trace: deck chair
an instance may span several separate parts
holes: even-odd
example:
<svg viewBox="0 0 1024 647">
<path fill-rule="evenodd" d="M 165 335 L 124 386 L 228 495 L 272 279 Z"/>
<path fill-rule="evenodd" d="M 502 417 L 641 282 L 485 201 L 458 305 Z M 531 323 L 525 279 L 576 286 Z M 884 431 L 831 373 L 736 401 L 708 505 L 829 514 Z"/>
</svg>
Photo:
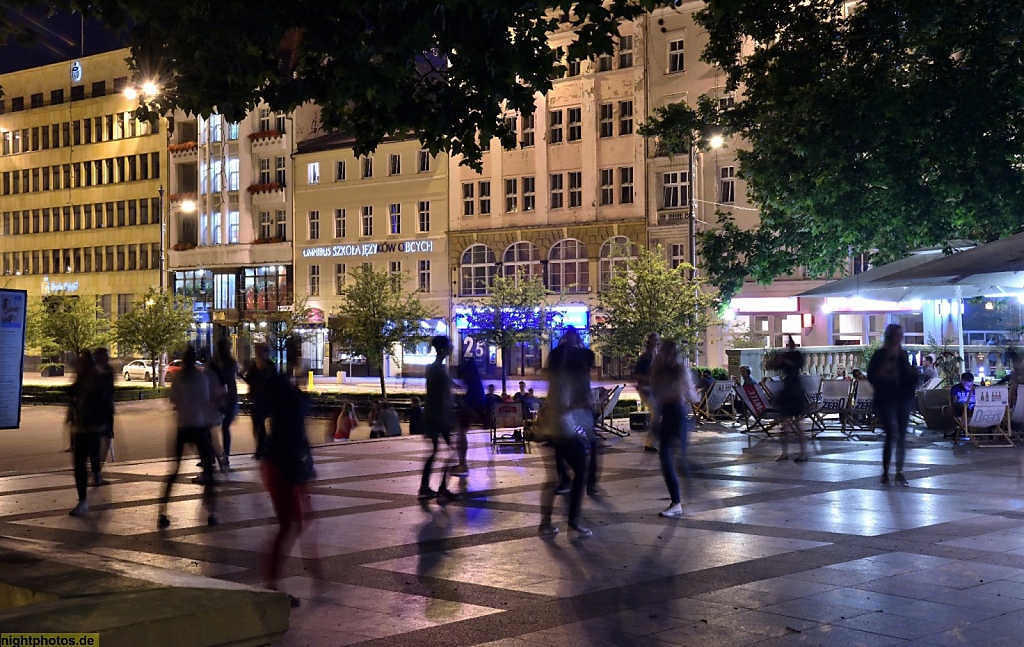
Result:
<svg viewBox="0 0 1024 647">
<path fill-rule="evenodd" d="M 521 401 L 496 403 L 492 406 L 490 435 L 492 445 L 519 445 L 526 449 L 526 435 L 524 431 L 523 405 Z"/>
<path fill-rule="evenodd" d="M 928 380 L 921 388 L 921 390 L 930 390 L 938 388 L 942 384 L 943 378 L 941 377 L 936 377 Z"/>
<path fill-rule="evenodd" d="M 731 380 L 716 380 L 711 387 L 705 392 L 701 402 L 693 405 L 695 417 L 705 419 L 709 421 L 714 421 L 724 417 L 735 422 L 736 416 L 735 408 L 733 404 L 735 399 L 735 383 Z"/>
<path fill-rule="evenodd" d="M 1010 416 L 1011 429 L 1019 431 L 1024 428 L 1024 385 L 1018 385 L 1017 387 L 1016 400 Z"/>
<path fill-rule="evenodd" d="M 784 385 L 784 383 L 780 380 L 763 380 L 760 385 L 768 395 L 770 405 L 777 408 Z"/>
<path fill-rule="evenodd" d="M 855 382 L 850 380 L 838 379 L 822 380 L 820 394 L 820 407 L 813 418 L 819 425 L 812 428 L 812 438 L 825 431 L 838 430 L 849 439 L 850 435 L 846 431 L 845 420 Z"/>
<path fill-rule="evenodd" d="M 857 380 L 855 384 L 854 393 L 845 413 L 842 431 L 845 435 L 851 436 L 855 430 L 874 432 L 876 425 L 875 415 L 873 411 L 874 390 L 872 385 L 867 380 Z"/>
<path fill-rule="evenodd" d="M 822 398 L 821 391 L 823 379 L 820 375 L 800 375 L 800 381 L 803 388 L 808 402 L 807 417 L 810 421 L 811 425 L 811 433 L 812 437 L 824 429 L 822 421 L 820 419 L 820 413 L 822 406 Z"/>
<path fill-rule="evenodd" d="M 1010 428 L 1009 395 L 1007 386 L 991 386 L 989 387 L 976 387 L 973 410 L 966 406 L 962 415 L 955 418 L 955 423 L 963 434 L 968 437 L 975 446 L 1002 447 L 1014 447 Z"/>
<path fill-rule="evenodd" d="M 595 427 L 598 432 L 610 433 L 617 436 L 622 437 L 630 435 L 629 431 L 623 430 L 615 426 L 613 420 L 614 411 L 626 385 L 621 384 L 615 386 L 612 390 L 606 391 L 603 400 L 597 403 L 597 418 L 595 421 Z"/>
<path fill-rule="evenodd" d="M 744 404 L 745 410 L 743 417 L 746 427 L 746 434 L 761 432 L 770 437 L 773 428 L 777 426 L 781 420 L 781 414 L 778 410 L 770 408 L 768 395 L 760 384 L 755 384 L 748 386 L 735 385 L 734 390 L 737 398 Z"/>
</svg>

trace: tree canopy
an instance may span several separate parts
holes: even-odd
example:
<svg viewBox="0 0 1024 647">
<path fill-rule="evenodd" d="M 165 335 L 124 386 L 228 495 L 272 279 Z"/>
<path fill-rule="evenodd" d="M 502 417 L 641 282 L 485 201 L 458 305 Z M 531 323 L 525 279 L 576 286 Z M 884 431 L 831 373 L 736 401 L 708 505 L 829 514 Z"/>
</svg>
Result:
<svg viewBox="0 0 1024 647">
<path fill-rule="evenodd" d="M 172 352 L 186 346 L 189 333 L 194 323 L 193 304 L 191 299 L 168 292 L 159 292 L 151 288 L 142 296 L 141 300 L 133 302 L 128 312 L 118 317 L 115 325 L 120 354 L 140 351 L 151 361 L 153 385 L 163 382 L 163 377 L 157 369 L 157 363 L 164 353 Z"/>
<path fill-rule="evenodd" d="M 363 265 L 349 272 L 351 280 L 338 293 L 342 303 L 334 308 L 335 319 L 330 328 L 332 339 L 377 364 L 380 369 L 381 394 L 386 398 L 385 365 L 387 356 L 399 360 L 399 350 L 403 344 L 423 340 L 424 334 L 420 322 L 435 315 L 421 302 L 417 293 L 405 294 L 402 288 L 406 276 Z"/>
<path fill-rule="evenodd" d="M 710 37 L 702 59 L 724 70 L 726 91 L 737 90 L 735 108 L 721 113 L 711 101 L 666 111 L 652 119 L 650 134 L 659 135 L 670 148 L 684 151 L 694 126 L 701 135 L 716 129 L 739 137 L 740 177 L 746 181 L 749 198 L 761 209 L 759 226 L 744 228 L 725 212 L 718 228 L 702 232 L 701 243 L 708 278 L 728 296 L 738 290 L 747 274 L 764 284 L 803 265 L 814 275 L 832 275 L 852 253 L 869 253 L 876 261 L 889 261 L 915 248 L 959 238 L 987 241 L 1018 230 L 1024 210 L 1024 120 L 1024 14 L 1019 5 L 998 0 L 883 0 L 851 3 L 827 0 L 711 0 L 695 16 Z"/>
<path fill-rule="evenodd" d="M 47 295 L 30 303 L 27 315 L 26 346 L 40 349 L 44 358 L 50 358 L 50 362 L 44 365 L 56 365 L 62 363 L 59 355 L 66 352 L 76 355 L 83 351 L 91 351 L 111 343 L 110 322 L 103 310 L 98 306 L 94 295 L 72 295 L 61 292 Z"/>
<path fill-rule="evenodd" d="M 711 322 L 711 313 L 716 301 L 715 297 L 702 291 L 700 279 L 687 278 L 692 266 L 684 263 L 673 269 L 665 260 L 663 250 L 660 246 L 653 251 L 639 247 L 636 257 L 624 261 L 622 266 L 616 268 L 606 288 L 599 292 L 595 321 L 592 328 L 596 343 L 604 354 L 615 357 L 634 357 L 640 353 L 646 336 L 653 332 L 694 350 Z"/>
<path fill-rule="evenodd" d="M 324 127 L 354 134 L 357 154 L 369 153 L 389 134 L 414 132 L 433 153 L 444 150 L 465 156 L 466 161 L 479 166 L 481 147 L 497 136 L 507 149 L 516 145 L 515 136 L 503 123 L 504 109 L 533 113 L 535 93 L 549 91 L 552 79 L 562 76 L 567 61 L 578 61 L 613 51 L 620 21 L 634 19 L 665 0 L 418 0 L 253 2 L 243 0 L 76 0 L 6 0 L 8 10 L 46 5 L 59 9 L 81 10 L 123 33 L 132 50 L 132 63 L 140 80 L 158 77 L 162 91 L 153 104 L 158 111 L 175 108 L 206 115 L 215 107 L 227 120 L 238 121 L 263 101 L 278 110 L 289 110 L 312 100 L 321 107 Z M 17 24 L 0 9 L 0 43 L 13 31 L 30 32 L 35 26 Z M 570 28 L 577 36 L 564 52 L 549 46 L 549 35 Z"/>
</svg>

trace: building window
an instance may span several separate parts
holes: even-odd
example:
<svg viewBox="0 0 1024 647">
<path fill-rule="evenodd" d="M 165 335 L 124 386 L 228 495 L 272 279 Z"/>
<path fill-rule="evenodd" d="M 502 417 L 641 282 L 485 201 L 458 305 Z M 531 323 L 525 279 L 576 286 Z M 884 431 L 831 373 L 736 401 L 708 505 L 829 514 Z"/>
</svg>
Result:
<svg viewBox="0 0 1024 647">
<path fill-rule="evenodd" d="M 315 185 L 319 184 L 320 176 L 320 166 L 318 162 L 312 162 L 307 164 L 307 179 L 309 185 Z"/>
<path fill-rule="evenodd" d="M 531 176 L 522 177 L 523 205 L 523 211 L 534 211 L 536 208 L 536 198 L 535 177 Z"/>
<path fill-rule="evenodd" d="M 361 212 L 361 236 L 365 237 L 369 237 L 373 235 L 373 210 L 372 206 L 363 206 Z"/>
<path fill-rule="evenodd" d="M 603 54 L 598 57 L 597 64 L 597 72 L 605 72 L 613 70 L 613 56 L 610 54 Z"/>
<path fill-rule="evenodd" d="M 271 112 L 269 108 L 260 108 L 259 113 L 259 131 L 264 132 L 271 130 Z"/>
<path fill-rule="evenodd" d="M 228 211 L 228 244 L 238 244 L 240 240 L 240 215 L 238 211 Z"/>
<path fill-rule="evenodd" d="M 504 124 L 514 138 L 517 134 L 518 130 L 518 121 L 516 115 L 504 117 Z"/>
<path fill-rule="evenodd" d="M 555 209 L 564 207 L 564 178 L 563 174 L 550 174 L 550 208 Z"/>
<path fill-rule="evenodd" d="M 582 108 L 568 108 L 568 141 L 579 141 L 582 137 Z"/>
<path fill-rule="evenodd" d="M 852 274 L 857 275 L 865 272 L 870 269 L 870 256 L 867 254 L 862 253 L 858 254 L 854 254 L 851 259 L 852 265 Z"/>
<path fill-rule="evenodd" d="M 601 290 L 607 289 L 615 272 L 625 270 L 629 262 L 637 258 L 637 246 L 626 236 L 616 236 L 606 241 L 601 247 L 599 263 L 599 285 Z"/>
<path fill-rule="evenodd" d="M 336 162 L 335 171 L 335 181 L 344 181 L 346 178 L 346 163 L 343 159 Z"/>
<path fill-rule="evenodd" d="M 686 247 L 682 244 L 670 244 L 670 265 L 672 269 L 676 269 L 681 265 L 686 264 Z"/>
<path fill-rule="evenodd" d="M 463 183 L 462 188 L 463 212 L 463 216 L 473 216 L 475 207 L 474 192 L 474 185 L 471 181 L 467 183 Z"/>
<path fill-rule="evenodd" d="M 581 75 L 581 62 L 578 60 L 567 61 L 567 77 L 573 77 Z"/>
<path fill-rule="evenodd" d="M 394 277 L 400 276 L 402 272 L 402 268 L 401 261 L 389 261 L 389 273 Z"/>
<path fill-rule="evenodd" d="M 490 181 L 482 181 L 478 183 L 479 197 L 479 215 L 490 215 L 491 211 L 491 200 Z"/>
<path fill-rule="evenodd" d="M 735 202 L 735 166 L 726 166 L 721 168 L 720 173 L 720 201 L 727 204 Z"/>
<path fill-rule="evenodd" d="M 285 132 L 286 114 L 280 111 L 275 114 L 275 128 L 282 136 Z"/>
<path fill-rule="evenodd" d="M 619 167 L 620 204 L 632 204 L 634 201 L 633 186 L 633 167 Z"/>
<path fill-rule="evenodd" d="M 723 112 L 731 110 L 735 107 L 735 96 L 733 93 L 729 93 L 719 98 L 719 110 Z"/>
<path fill-rule="evenodd" d="M 599 137 L 604 138 L 613 136 L 614 132 L 614 107 L 612 103 L 602 103 L 599 108 Z"/>
<path fill-rule="evenodd" d="M 233 141 L 238 140 L 239 136 L 239 122 L 231 122 L 228 126 L 228 137 L 229 141 Z"/>
<path fill-rule="evenodd" d="M 286 176 L 287 162 L 285 156 L 276 156 L 276 176 L 275 181 L 282 187 L 286 186 Z"/>
<path fill-rule="evenodd" d="M 619 101 L 619 136 L 630 135 L 633 133 L 633 101 Z"/>
<path fill-rule="evenodd" d="M 227 163 L 228 181 L 228 191 L 239 191 L 240 177 L 240 163 L 238 158 L 229 158 Z"/>
<path fill-rule="evenodd" d="M 428 150 L 420 150 L 417 154 L 417 172 L 423 173 L 430 171 L 431 156 Z"/>
<path fill-rule="evenodd" d="M 273 221 L 271 217 L 271 213 L 268 211 L 262 211 L 260 214 L 260 238 L 267 239 L 272 238 L 273 226 Z"/>
<path fill-rule="evenodd" d="M 581 241 L 574 239 L 565 239 L 552 246 L 549 256 L 549 290 L 556 292 L 589 292 L 589 262 L 585 247 Z"/>
<path fill-rule="evenodd" d="M 496 257 L 492 249 L 482 244 L 475 244 L 465 250 L 461 258 L 460 273 L 460 294 L 464 296 L 484 295 L 489 294 L 492 287 L 496 269 Z"/>
<path fill-rule="evenodd" d="M 536 245 L 528 241 L 521 241 L 511 245 L 504 251 L 502 268 L 505 277 L 513 279 L 517 285 L 520 279 L 528 279 L 542 276 L 541 261 L 540 253 Z"/>
<path fill-rule="evenodd" d="M 618 56 L 619 62 L 619 68 L 628 68 L 633 66 L 633 35 L 624 35 L 619 38 Z"/>
<path fill-rule="evenodd" d="M 366 156 L 362 158 L 362 173 L 361 177 L 365 179 L 373 177 L 373 158 L 370 156 Z"/>
<path fill-rule="evenodd" d="M 669 50 L 668 73 L 679 73 L 684 71 L 684 40 L 674 40 L 669 42 Z"/>
<path fill-rule="evenodd" d="M 559 144 L 563 142 L 563 114 L 562 110 L 553 110 L 549 112 L 549 132 L 550 130 L 549 141 L 550 144 Z"/>
<path fill-rule="evenodd" d="M 277 237 L 283 240 L 287 240 L 287 210 L 276 210 L 276 237 Z"/>
<path fill-rule="evenodd" d="M 397 235 L 401 233 L 401 205 L 398 203 L 392 203 L 389 207 L 389 220 L 390 228 L 389 230 L 391 235 Z"/>
<path fill-rule="evenodd" d="M 271 181 L 271 160 L 268 158 L 259 158 L 259 183 L 264 184 L 269 184 Z"/>
<path fill-rule="evenodd" d="M 684 206 L 689 198 L 688 193 L 688 189 L 687 172 L 670 172 L 662 174 L 663 199 L 662 204 L 662 209 L 667 209 L 680 208 Z"/>
<path fill-rule="evenodd" d="M 522 132 L 521 147 L 526 148 L 535 146 L 535 123 L 536 119 L 535 114 L 523 115 Z"/>
<path fill-rule="evenodd" d="M 335 266 L 335 294 L 339 295 L 343 293 L 344 288 L 346 284 L 346 277 L 347 273 L 346 264 L 342 263 L 337 263 Z"/>
<path fill-rule="evenodd" d="M 429 293 L 431 290 L 431 262 L 428 260 L 420 260 L 418 263 L 418 289 L 420 292 Z"/>
<path fill-rule="evenodd" d="M 600 205 L 609 205 L 614 203 L 614 173 L 612 169 L 600 169 Z"/>
<path fill-rule="evenodd" d="M 518 209 L 518 182 L 517 178 L 505 178 L 505 213 L 515 213 Z"/>
<path fill-rule="evenodd" d="M 568 172 L 569 184 L 569 208 L 577 208 L 582 206 L 582 172 Z"/>
<path fill-rule="evenodd" d="M 342 208 L 335 209 L 334 224 L 334 238 L 339 239 L 346 237 L 346 210 Z"/>
<path fill-rule="evenodd" d="M 320 266 L 315 264 L 309 266 L 309 295 L 315 297 L 320 295 Z"/>
<path fill-rule="evenodd" d="M 420 226 L 420 233 L 425 233 L 430 230 L 430 202 L 425 200 L 417 205 L 418 219 Z"/>
<path fill-rule="evenodd" d="M 319 240 L 320 236 L 320 216 L 319 211 L 310 211 L 308 214 L 308 236 L 309 240 Z"/>
<path fill-rule="evenodd" d="M 392 176 L 401 174 L 401 156 L 398 154 L 389 154 L 389 175 L 393 175 Z"/>
</svg>

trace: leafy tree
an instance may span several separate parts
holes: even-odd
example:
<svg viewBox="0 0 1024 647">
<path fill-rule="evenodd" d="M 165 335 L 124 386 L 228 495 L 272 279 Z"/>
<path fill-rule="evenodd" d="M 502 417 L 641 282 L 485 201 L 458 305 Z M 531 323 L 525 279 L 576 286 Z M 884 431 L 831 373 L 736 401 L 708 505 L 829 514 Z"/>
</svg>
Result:
<svg viewBox="0 0 1024 647">
<path fill-rule="evenodd" d="M 72 295 L 62 292 L 47 295 L 30 303 L 27 315 L 26 346 L 39 348 L 45 361 L 43 367 L 62 365 L 60 354 L 70 353 L 76 356 L 83 351 L 90 351 L 109 344 L 112 340 L 110 322 L 102 309 L 97 305 L 95 295 Z"/>
<path fill-rule="evenodd" d="M 620 21 L 635 19 L 664 0 L 445 0 L 410 2 L 403 0 L 279 3 L 226 0 L 213 4 L 200 0 L 51 0 L 45 4 L 58 9 L 82 10 L 122 33 L 132 47 L 131 63 L 140 79 L 158 75 L 164 91 L 152 104 L 159 112 L 178 107 L 188 113 L 209 114 L 214 107 L 230 121 L 239 121 L 263 100 L 277 110 L 289 110 L 312 100 L 322 108 L 323 126 L 355 134 L 357 155 L 371 152 L 387 134 L 413 132 L 434 153 L 446 149 L 479 167 L 482 148 L 496 135 L 507 149 L 516 146 L 515 133 L 502 123 L 505 109 L 533 113 L 536 93 L 546 93 L 570 63 L 613 52 Z M 550 35 L 565 30 L 575 34 L 564 52 L 549 45 Z M 16 26 L 0 13 L 0 43 L 14 30 L 29 31 L 35 26 Z M 38 0 L 6 0 L 10 10 L 39 5 Z"/>
<path fill-rule="evenodd" d="M 640 353 L 647 334 L 654 332 L 694 350 L 711 322 L 711 312 L 716 303 L 715 297 L 702 291 L 702 280 L 688 278 L 693 266 L 682 264 L 673 270 L 665 259 L 662 249 L 659 245 L 654 251 L 639 247 L 636 257 L 625 261 L 625 265 L 616 268 L 606 288 L 599 293 L 595 321 L 591 328 L 598 346 L 606 355 L 618 357 L 634 357 Z"/>
<path fill-rule="evenodd" d="M 339 294 L 343 302 L 333 309 L 339 323 L 330 330 L 333 340 L 374 362 L 380 367 L 380 383 L 382 397 L 387 397 L 384 370 L 388 356 L 400 362 L 398 352 L 403 344 L 424 340 L 420 325 L 423 320 L 433 317 L 434 313 L 423 304 L 416 293 L 404 294 L 402 287 L 406 279 L 404 275 L 374 270 L 372 266 L 364 265 L 349 272 L 351 279 Z"/>
<path fill-rule="evenodd" d="M 657 113 L 649 126 L 668 148 L 683 151 L 692 132 L 720 128 L 742 141 L 738 155 L 749 198 L 761 208 L 759 224 L 751 228 L 735 221 L 730 213 L 720 214 L 720 229 L 701 232 L 702 257 L 710 281 L 721 288 L 726 299 L 741 288 L 746 275 L 764 284 L 803 265 L 814 275 L 827 276 L 842 268 L 851 253 L 869 253 L 878 263 L 897 258 L 916 247 L 934 245 L 957 238 L 987 241 L 1018 230 L 1024 206 L 1024 139 L 1020 135 L 1020 116 L 1024 111 L 1024 14 L 1017 5 L 996 0 L 938 0 L 926 3 L 898 0 L 849 3 L 832 0 L 709 0 L 695 18 L 709 35 L 702 58 L 725 72 L 725 90 L 739 92 L 735 107 L 722 113 L 710 100 Z"/>
<path fill-rule="evenodd" d="M 287 354 L 287 347 L 290 339 L 294 337 L 302 338 L 303 334 L 302 326 L 308 323 L 308 319 L 311 309 L 308 305 L 308 295 L 295 302 L 290 310 L 250 310 L 246 312 L 245 318 L 247 322 L 251 323 L 253 327 L 241 326 L 241 335 L 251 342 L 262 342 L 267 344 L 271 352 L 271 357 L 276 358 L 279 365 L 284 366 Z"/>
<path fill-rule="evenodd" d="M 163 383 L 162 371 L 158 370 L 158 362 L 164 353 L 169 353 L 181 348 L 187 343 L 190 331 L 194 323 L 193 306 L 192 300 L 169 292 L 159 292 L 151 288 L 139 301 L 134 302 L 128 312 L 118 317 L 115 326 L 120 352 L 141 351 L 151 362 L 153 387 L 157 385 L 158 380 Z"/>
<path fill-rule="evenodd" d="M 468 312 L 464 317 L 469 328 L 475 331 L 474 336 L 481 341 L 502 349 L 502 368 L 501 372 L 502 392 L 506 393 L 507 370 L 510 350 L 519 344 L 536 344 L 547 338 L 550 331 L 559 318 L 557 312 L 547 307 L 545 302 L 546 292 L 542 279 L 538 276 L 528 277 L 520 270 L 514 277 L 495 276 L 489 295 L 481 299 L 467 301 Z"/>
</svg>

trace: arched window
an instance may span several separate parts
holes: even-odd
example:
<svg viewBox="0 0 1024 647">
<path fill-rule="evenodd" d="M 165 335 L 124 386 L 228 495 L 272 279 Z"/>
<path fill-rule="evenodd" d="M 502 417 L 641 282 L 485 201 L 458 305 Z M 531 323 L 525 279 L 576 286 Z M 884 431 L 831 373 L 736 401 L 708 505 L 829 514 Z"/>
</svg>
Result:
<svg viewBox="0 0 1024 647">
<path fill-rule="evenodd" d="M 538 249 L 533 243 L 526 241 L 511 244 L 503 253 L 503 276 L 516 279 L 517 284 L 519 275 L 525 278 L 541 277 L 542 273 L 540 259 L 540 253 Z"/>
<path fill-rule="evenodd" d="M 637 255 L 637 246 L 626 236 L 616 236 L 607 240 L 602 246 L 600 252 L 599 269 L 600 289 L 603 290 L 608 286 L 615 271 L 625 269 L 628 262 L 635 259 Z"/>
<path fill-rule="evenodd" d="M 556 292 L 589 292 L 589 262 L 585 246 L 581 241 L 574 239 L 565 239 L 553 245 L 549 254 L 549 277 L 548 284 L 549 290 Z"/>
<path fill-rule="evenodd" d="M 496 257 L 492 249 L 483 244 L 474 244 L 465 250 L 462 256 L 460 272 L 461 282 L 460 294 L 469 296 L 490 294 L 497 265 Z"/>
</svg>

